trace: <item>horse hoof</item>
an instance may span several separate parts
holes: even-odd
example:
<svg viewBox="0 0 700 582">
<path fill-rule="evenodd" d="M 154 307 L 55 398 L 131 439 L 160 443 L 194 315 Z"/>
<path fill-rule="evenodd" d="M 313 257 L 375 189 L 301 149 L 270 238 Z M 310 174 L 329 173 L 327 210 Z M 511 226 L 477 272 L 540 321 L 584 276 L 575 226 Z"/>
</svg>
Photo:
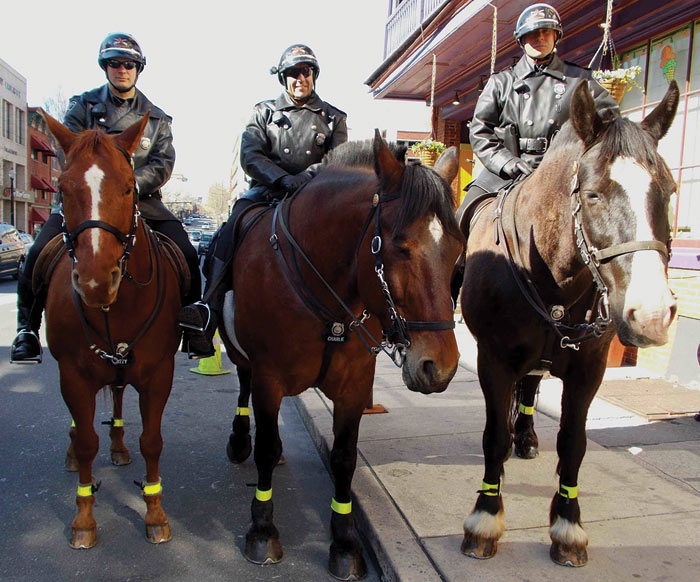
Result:
<svg viewBox="0 0 700 582">
<path fill-rule="evenodd" d="M 563 566 L 576 567 L 584 566 L 588 560 L 586 547 L 578 548 L 552 543 L 550 550 L 550 557 L 555 563 Z"/>
<path fill-rule="evenodd" d="M 328 569 L 331 576 L 338 580 L 349 581 L 361 580 L 367 576 L 367 567 L 361 552 L 355 553 L 335 553 L 331 552 L 329 559 L 329 564 Z"/>
<path fill-rule="evenodd" d="M 88 549 L 94 547 L 97 541 L 97 527 L 86 529 L 71 528 L 71 535 L 70 546 L 74 549 Z"/>
<path fill-rule="evenodd" d="M 248 535 L 246 538 L 245 558 L 254 564 L 265 565 L 277 563 L 281 561 L 283 556 L 283 551 L 278 538 L 267 538 L 269 539 L 257 538 L 252 539 Z"/>
<path fill-rule="evenodd" d="M 529 446 L 517 447 L 517 445 L 514 449 L 516 455 L 521 458 L 526 459 L 531 459 L 535 458 L 538 454 L 538 448 L 535 446 Z"/>
<path fill-rule="evenodd" d="M 146 534 L 148 542 L 154 544 L 165 543 L 170 541 L 172 537 L 171 531 L 168 522 L 164 524 L 156 525 L 146 525 Z"/>
<path fill-rule="evenodd" d="M 465 533 L 461 546 L 461 552 L 471 558 L 480 559 L 487 559 L 491 558 L 497 553 L 498 541 L 495 539 L 480 538 L 470 533 Z"/>
<path fill-rule="evenodd" d="M 65 460 L 65 469 L 70 472 L 75 472 L 79 471 L 79 465 L 77 459 L 71 455 L 67 454 Z"/>
<path fill-rule="evenodd" d="M 277 462 L 277 466 L 286 464 L 286 458 L 283 456 L 285 455 L 280 455 L 280 457 Z"/>
<path fill-rule="evenodd" d="M 231 463 L 240 464 L 244 462 L 250 455 L 252 451 L 252 442 L 251 437 L 248 433 L 242 437 L 238 437 L 231 433 L 226 449 L 227 455 Z"/>
<path fill-rule="evenodd" d="M 128 451 L 111 451 L 111 461 L 113 465 L 119 466 L 130 465 L 131 461 L 129 452 Z"/>
</svg>

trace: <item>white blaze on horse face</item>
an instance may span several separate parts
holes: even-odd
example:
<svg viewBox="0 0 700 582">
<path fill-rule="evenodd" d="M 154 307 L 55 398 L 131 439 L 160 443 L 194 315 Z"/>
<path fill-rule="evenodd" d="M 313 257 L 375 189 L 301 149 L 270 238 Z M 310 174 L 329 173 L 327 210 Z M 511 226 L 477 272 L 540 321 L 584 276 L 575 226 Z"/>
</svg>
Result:
<svg viewBox="0 0 700 582">
<path fill-rule="evenodd" d="M 439 246 L 444 234 L 444 230 L 437 216 L 435 216 L 432 220 L 429 225 L 429 230 L 433 238 Z"/>
<path fill-rule="evenodd" d="M 634 310 L 636 323 L 641 325 L 642 329 L 634 330 L 640 333 L 645 333 L 649 327 L 663 326 L 672 300 L 668 286 L 664 264 L 661 255 L 655 250 L 636 251 L 632 256 L 632 266 L 629 285 L 625 297 L 624 313 Z M 631 208 L 636 220 L 636 232 L 634 236 L 635 241 L 650 241 L 654 239 L 648 208 L 648 199 L 652 181 L 650 173 L 631 158 L 619 157 L 610 167 L 610 177 L 622 187 L 627 194 Z"/>
<path fill-rule="evenodd" d="M 105 172 L 94 163 L 85 173 L 85 181 L 89 188 L 91 193 L 91 211 L 90 220 L 100 220 L 99 210 L 99 206 L 101 199 L 101 186 Z M 93 228 L 91 234 L 93 256 L 97 253 L 99 243 L 100 229 Z"/>
</svg>

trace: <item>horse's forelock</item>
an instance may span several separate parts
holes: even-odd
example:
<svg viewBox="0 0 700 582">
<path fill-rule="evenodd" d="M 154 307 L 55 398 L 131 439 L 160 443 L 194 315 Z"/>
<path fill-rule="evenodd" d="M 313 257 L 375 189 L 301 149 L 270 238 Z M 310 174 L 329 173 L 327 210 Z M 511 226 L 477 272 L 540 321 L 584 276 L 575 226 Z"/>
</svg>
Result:
<svg viewBox="0 0 700 582">
<path fill-rule="evenodd" d="M 662 168 L 663 162 L 658 153 L 656 144 L 649 134 L 637 123 L 623 117 L 617 117 L 607 123 L 598 143 L 600 158 L 611 162 L 620 157 L 633 159 L 642 166 L 654 173 L 658 173 Z"/>
<path fill-rule="evenodd" d="M 107 143 L 106 134 L 100 129 L 96 129 L 92 130 L 87 130 L 80 133 L 78 138 L 74 143 L 70 150 L 69 156 L 67 156 L 69 162 L 84 155 L 90 155 L 94 153 L 100 145 Z"/>
<path fill-rule="evenodd" d="M 420 164 L 413 164 L 405 167 L 402 180 L 399 212 L 394 222 L 391 235 L 396 238 L 404 228 L 428 213 L 433 213 L 438 219 L 447 233 L 456 238 L 462 238 L 454 213 L 450 185 L 433 170 Z"/>
</svg>

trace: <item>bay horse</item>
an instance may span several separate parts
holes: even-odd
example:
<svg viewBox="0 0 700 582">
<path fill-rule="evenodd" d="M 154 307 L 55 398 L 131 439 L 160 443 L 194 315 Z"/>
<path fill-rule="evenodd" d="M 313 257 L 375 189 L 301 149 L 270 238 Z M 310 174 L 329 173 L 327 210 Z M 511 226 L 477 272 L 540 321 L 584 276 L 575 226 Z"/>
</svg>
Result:
<svg viewBox="0 0 700 582">
<path fill-rule="evenodd" d="M 586 449 L 586 415 L 605 373 L 607 351 L 615 331 L 624 345 L 642 347 L 665 344 L 677 305 L 668 284 L 667 270 L 670 244 L 669 201 L 676 185 L 656 146 L 673 122 L 679 99 L 678 85 L 672 82 L 664 98 L 640 125 L 620 116 L 600 117 L 584 80 L 573 92 L 570 119 L 558 134 L 537 170 L 508 193 L 503 192 L 476 216 L 469 233 L 461 301 L 465 321 L 477 342 L 479 379 L 486 403 L 486 423 L 483 435 L 485 466 L 483 481 L 473 510 L 464 523 L 463 553 L 475 558 L 491 558 L 505 529 L 500 481 L 513 441 L 511 415 L 515 384 L 528 377 L 524 390 L 532 392 L 538 381 L 527 374 L 545 365 L 563 381 L 561 421 L 557 441 L 559 486 L 553 497 L 549 515 L 552 560 L 560 565 L 581 566 L 587 562 L 587 536 L 582 526 L 578 494 L 578 474 Z"/>
<path fill-rule="evenodd" d="M 93 428 L 96 394 L 105 386 L 115 386 L 114 403 L 120 407 L 122 391 L 128 383 L 138 391 L 143 427 L 139 446 L 146 462 L 146 476 L 141 485 L 147 509 L 145 520 L 147 538 L 151 543 L 169 542 L 171 535 L 167 517 L 161 506 L 162 490 L 159 474 L 159 459 L 162 449 L 161 424 L 162 414 L 172 386 L 174 359 L 181 337 L 177 319 L 181 303 L 178 273 L 165 257 L 160 243 L 138 214 L 136 183 L 131 158 L 148 120 L 148 114 L 118 135 L 109 135 L 99 130 L 88 130 L 77 135 L 46 114 L 47 125 L 66 155 L 65 167 L 59 178 L 64 217 L 64 240 L 68 250 L 57 263 L 48 286 L 46 308 L 46 334 L 49 348 L 59 367 L 61 393 L 73 419 L 70 451 L 77 461 L 79 476 L 76 501 L 78 512 L 72 523 L 70 545 L 74 548 L 90 548 L 97 542 L 96 523 L 92 510 L 98 485 L 92 475 L 92 464 L 98 450 L 98 437 Z"/>
<path fill-rule="evenodd" d="M 402 378 L 409 389 L 427 394 L 444 391 L 457 369 L 459 355 L 454 333 L 453 309 L 448 286 L 453 264 L 465 246 L 455 218 L 450 184 L 458 169 L 455 147 L 444 154 L 434 170 L 420 165 L 406 166 L 393 155 L 377 132 L 373 142 L 345 144 L 336 150 L 324 169 L 300 192 L 271 209 L 252 209 L 242 217 L 241 229 L 247 232 L 235 255 L 233 269 L 233 303 L 225 302 L 221 335 L 232 361 L 239 367 L 242 394 L 251 389 L 256 427 L 254 458 L 259 477 L 252 505 L 252 523 L 246 535 L 245 557 L 256 564 L 277 563 L 284 555 L 273 519 L 272 472 L 283 452 L 278 429 L 278 414 L 282 397 L 297 395 L 314 385 L 333 401 L 334 442 L 330 462 L 335 485 L 332 507 L 329 570 L 336 579 L 361 579 L 368 571 L 354 529 L 351 483 L 356 464 L 359 423 L 371 395 L 377 352 L 384 349 L 402 369 Z"/>
</svg>

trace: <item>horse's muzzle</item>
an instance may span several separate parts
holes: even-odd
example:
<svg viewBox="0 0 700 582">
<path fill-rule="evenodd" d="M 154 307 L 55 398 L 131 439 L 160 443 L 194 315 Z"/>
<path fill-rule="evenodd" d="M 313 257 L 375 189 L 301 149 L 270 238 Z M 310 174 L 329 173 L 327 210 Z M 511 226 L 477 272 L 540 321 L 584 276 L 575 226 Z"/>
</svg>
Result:
<svg viewBox="0 0 700 582">
<path fill-rule="evenodd" d="M 419 392 L 424 394 L 441 393 L 446 389 L 456 372 L 457 368 L 457 364 L 447 370 L 440 366 L 432 359 L 428 357 L 417 358 L 411 358 L 409 349 L 402 371 L 402 378 L 407 387 L 412 391 Z"/>
<path fill-rule="evenodd" d="M 121 281 L 121 270 L 116 265 L 103 277 L 101 281 L 96 280 L 93 273 L 90 277 L 81 276 L 78 269 L 74 268 L 71 273 L 72 286 L 82 299 L 85 304 L 91 307 L 100 307 L 110 305 L 115 302 Z"/>
</svg>

